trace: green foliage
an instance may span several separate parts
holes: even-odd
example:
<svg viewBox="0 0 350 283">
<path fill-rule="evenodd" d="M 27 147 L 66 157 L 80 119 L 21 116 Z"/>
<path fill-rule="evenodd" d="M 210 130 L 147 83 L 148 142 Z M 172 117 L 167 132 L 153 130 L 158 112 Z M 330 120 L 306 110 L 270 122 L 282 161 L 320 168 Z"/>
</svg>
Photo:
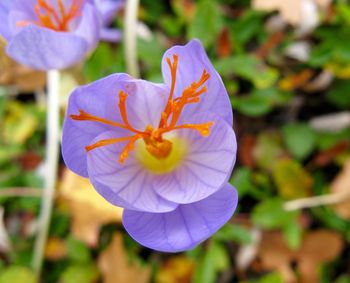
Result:
<svg viewBox="0 0 350 283">
<path fill-rule="evenodd" d="M 229 260 L 227 252 L 222 245 L 218 243 L 213 241 L 209 245 L 200 258 L 194 277 L 194 283 L 213 283 L 216 281 L 216 277 L 217 273 L 226 269 L 229 267 Z"/>
<path fill-rule="evenodd" d="M 0 272 L 0 283 L 36 283 L 36 278 L 34 273 L 28 268 L 20 266 L 12 266 Z"/>
<path fill-rule="evenodd" d="M 199 0 L 196 7 L 196 11 L 194 17 L 188 27 L 187 34 L 187 39 L 198 38 L 200 39 L 205 47 L 208 47 L 213 44 L 216 40 L 222 26 L 222 19 L 220 15 L 219 7 L 216 1 L 210 0 Z"/>
<path fill-rule="evenodd" d="M 86 263 L 88 264 L 75 264 L 68 267 L 63 273 L 60 279 L 60 282 L 65 283 L 91 283 L 95 282 L 98 278 L 99 274 L 97 268 L 94 264 L 90 263 Z"/>
<path fill-rule="evenodd" d="M 238 225 L 231 224 L 227 224 L 224 226 L 213 236 L 215 240 L 222 241 L 233 241 L 242 244 L 248 244 L 252 243 L 252 240 L 251 235 L 247 229 L 242 226 Z"/>
<path fill-rule="evenodd" d="M 302 160 L 308 156 L 314 149 L 316 144 L 316 134 L 314 130 L 304 123 L 292 123 L 294 124 L 289 124 L 283 127 L 282 130 L 284 141 L 288 149 L 297 159 Z"/>
</svg>

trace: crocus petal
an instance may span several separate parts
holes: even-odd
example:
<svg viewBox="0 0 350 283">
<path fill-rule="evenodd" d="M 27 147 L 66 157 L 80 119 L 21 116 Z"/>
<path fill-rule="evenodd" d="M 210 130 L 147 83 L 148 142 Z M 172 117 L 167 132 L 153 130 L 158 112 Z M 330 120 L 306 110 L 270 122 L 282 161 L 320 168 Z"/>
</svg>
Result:
<svg viewBox="0 0 350 283">
<path fill-rule="evenodd" d="M 90 50 L 96 47 L 97 44 L 100 36 L 99 33 L 100 33 L 101 23 L 99 17 L 98 12 L 94 6 L 90 4 L 86 3 L 88 4 L 85 4 L 82 12 L 82 17 L 78 27 L 75 31 L 74 33 L 78 36 L 79 36 L 83 38 L 87 41 L 89 47 L 87 48 Z"/>
<path fill-rule="evenodd" d="M 106 131 L 112 130 L 119 131 L 120 135 L 124 136 L 129 135 L 124 130 L 104 124 L 88 121 L 74 121 L 69 116 L 79 114 L 80 109 L 92 115 L 117 122 L 121 122 L 118 110 L 118 91 L 131 77 L 126 74 L 114 74 L 85 86 L 80 87 L 73 91 L 70 97 L 63 129 L 62 146 L 62 152 L 63 158 L 66 164 L 71 170 L 80 175 L 86 177 L 88 177 L 86 159 L 86 152 L 84 146 L 89 145 L 96 136 Z"/>
<path fill-rule="evenodd" d="M 87 50 L 87 42 L 83 38 L 67 33 L 56 32 L 51 30 L 34 25 L 30 25 L 25 27 L 11 39 L 7 48 L 7 53 L 17 61 L 32 68 L 41 70 L 56 69 L 62 69 L 70 66 L 78 62 L 83 59 Z"/>
<path fill-rule="evenodd" d="M 103 28 L 100 33 L 100 39 L 105 41 L 112 42 L 118 42 L 120 41 L 122 37 L 122 32 L 121 34 L 120 30 L 113 28 Z"/>
<path fill-rule="evenodd" d="M 174 210 L 178 205 L 166 200 L 156 194 L 150 180 L 149 173 L 139 166 L 135 159 L 131 156 L 126 160 L 124 165 L 119 163 L 119 157 L 127 142 L 124 142 L 115 144 L 99 147 L 88 152 L 87 157 L 88 171 L 89 177 L 94 186 L 99 193 L 111 202 L 111 195 L 115 195 L 131 206 L 138 210 L 153 212 L 164 212 Z M 100 140 L 115 138 L 121 137 L 112 131 L 108 131 L 100 135 L 91 142 L 94 143 Z M 124 206 L 117 201 L 113 204 Z M 130 155 L 134 154 L 131 151 Z"/>
<path fill-rule="evenodd" d="M 210 135 L 207 137 L 202 137 L 197 131 L 186 129 L 179 131 L 178 135 L 187 142 L 189 151 L 182 163 L 178 168 L 168 174 L 162 175 L 154 176 L 154 186 L 158 194 L 167 200 L 179 203 L 189 203 L 201 200 L 216 192 L 227 181 L 230 176 L 235 160 L 237 146 L 234 132 L 228 123 L 216 115 L 211 113 L 205 112 L 193 116 L 189 123 L 198 124 L 213 121 L 215 126 L 212 126 Z"/>
<path fill-rule="evenodd" d="M 97 6 L 101 14 L 103 23 L 105 25 L 107 25 L 111 23 L 116 15 L 117 12 L 123 7 L 124 3 L 124 1 L 118 0 L 101 0 L 97 1 Z"/>
<path fill-rule="evenodd" d="M 124 210 L 123 217 L 123 223 L 127 231 L 131 236 L 135 240 L 141 244 L 152 249 L 165 252 L 178 252 L 190 249 L 194 247 L 209 237 L 230 219 L 237 206 L 238 197 L 235 189 L 230 185 L 226 183 L 219 191 L 207 198 L 201 201 L 184 205 L 179 205 L 174 211 L 166 213 L 151 213 L 139 212 L 131 210 Z"/>
<path fill-rule="evenodd" d="M 232 110 L 228 95 L 221 78 L 214 68 L 209 60 L 203 47 L 199 40 L 193 40 L 184 46 L 175 46 L 167 50 L 163 57 L 162 64 L 162 70 L 164 81 L 169 87 L 171 84 L 171 77 L 169 67 L 166 61 L 166 58 L 173 60 L 173 55 L 178 54 L 178 64 L 174 96 L 177 97 L 181 95 L 184 89 L 200 79 L 202 73 L 204 69 L 210 74 L 210 78 L 205 84 L 208 89 L 206 93 L 202 94 L 200 103 L 187 105 L 181 116 L 182 120 L 185 120 L 194 113 L 205 111 L 210 111 L 215 113 L 224 118 L 226 122 L 232 125 Z"/>
<path fill-rule="evenodd" d="M 6 1 L 2 2 L 0 2 L 0 18 L 2 22 L 0 26 L 0 35 L 6 39 L 8 41 L 11 36 L 11 34 L 8 22 L 8 15 L 9 11 L 8 6 Z"/>
<path fill-rule="evenodd" d="M 128 94 L 127 103 L 127 112 L 128 118 L 133 127 L 143 132 L 147 126 L 151 125 L 155 128 L 157 128 L 163 111 L 167 102 L 167 97 L 169 90 L 165 85 L 161 84 L 156 84 L 143 80 L 133 79 L 135 80 L 129 80 L 125 87 Z"/>
</svg>

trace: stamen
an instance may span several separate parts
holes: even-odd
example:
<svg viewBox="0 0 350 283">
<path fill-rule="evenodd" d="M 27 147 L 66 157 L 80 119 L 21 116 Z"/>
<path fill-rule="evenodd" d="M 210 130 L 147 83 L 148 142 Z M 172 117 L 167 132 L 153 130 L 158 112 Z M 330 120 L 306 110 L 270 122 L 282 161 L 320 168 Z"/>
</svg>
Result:
<svg viewBox="0 0 350 283">
<path fill-rule="evenodd" d="M 176 80 L 176 76 L 178 61 L 178 56 L 179 55 L 173 54 L 173 62 L 172 64 L 169 57 L 166 58 L 166 60 L 170 70 L 171 76 L 171 84 L 170 93 L 168 99 L 167 104 L 163 113 L 162 114 L 162 118 L 159 124 L 159 128 L 166 126 L 168 117 L 169 117 L 173 107 L 173 98 Z"/>
<path fill-rule="evenodd" d="M 86 151 L 90 151 L 96 148 L 112 144 L 129 140 L 129 139 L 133 138 L 133 136 L 129 136 L 127 137 L 117 138 L 107 139 L 101 140 L 91 145 L 85 147 Z"/>
<path fill-rule="evenodd" d="M 57 0 L 58 13 L 55 8 L 44 0 L 38 0 L 34 7 L 34 11 L 37 17 L 37 21 L 18 21 L 15 26 L 22 27 L 26 26 L 30 24 L 34 24 L 48 28 L 57 31 L 68 31 L 69 27 L 69 23 L 74 19 L 80 16 L 80 12 L 82 4 L 83 4 L 83 0 L 72 0 L 70 8 L 67 10 L 62 0 Z"/>
<path fill-rule="evenodd" d="M 132 137 L 132 138 L 127 144 L 120 155 L 119 161 L 122 165 L 123 164 L 125 163 L 125 159 L 127 159 L 129 155 L 129 151 L 133 150 L 134 149 L 134 145 L 136 141 L 142 136 L 136 135 Z"/>
</svg>

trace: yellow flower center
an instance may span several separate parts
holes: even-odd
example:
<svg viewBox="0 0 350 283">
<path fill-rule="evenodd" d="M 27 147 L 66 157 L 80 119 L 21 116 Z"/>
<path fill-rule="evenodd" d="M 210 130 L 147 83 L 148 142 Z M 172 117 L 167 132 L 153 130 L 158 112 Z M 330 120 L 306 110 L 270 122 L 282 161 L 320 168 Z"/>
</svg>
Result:
<svg viewBox="0 0 350 283">
<path fill-rule="evenodd" d="M 147 169 L 153 173 L 160 174 L 168 173 L 174 170 L 180 165 L 184 158 L 187 153 L 187 148 L 188 150 L 187 144 L 185 140 L 175 136 L 171 136 L 166 139 L 171 145 L 171 149 L 169 153 L 166 157 L 162 158 L 158 158 L 151 154 L 149 150 L 147 149 L 147 145 L 144 140 L 138 140 L 135 145 L 135 158 L 143 167 Z"/>
</svg>

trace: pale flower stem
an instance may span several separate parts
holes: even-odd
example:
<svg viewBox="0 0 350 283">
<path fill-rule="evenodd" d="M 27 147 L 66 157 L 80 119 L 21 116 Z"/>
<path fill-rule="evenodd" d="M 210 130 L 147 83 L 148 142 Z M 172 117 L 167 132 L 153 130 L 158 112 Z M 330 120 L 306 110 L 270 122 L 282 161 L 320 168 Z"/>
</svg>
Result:
<svg viewBox="0 0 350 283">
<path fill-rule="evenodd" d="M 339 193 L 330 194 L 312 197 L 300 199 L 289 201 L 284 204 L 284 208 L 286 211 L 290 211 L 320 206 L 337 204 L 340 203 L 350 200 L 350 190 L 347 190 L 347 191 Z"/>
<path fill-rule="evenodd" d="M 53 203 L 57 174 L 58 161 L 59 143 L 59 71 L 55 70 L 50 70 L 47 75 L 47 112 L 46 135 L 46 155 L 45 166 L 46 170 L 45 174 L 44 187 L 41 203 L 41 207 L 38 225 L 38 234 L 35 242 L 32 266 L 39 279 L 43 263 L 44 251 L 47 240 Z"/>
<path fill-rule="evenodd" d="M 139 0 L 127 0 L 126 5 L 125 17 L 124 24 L 124 35 L 125 49 L 125 53 L 127 72 L 132 76 L 138 79 L 140 75 L 139 72 L 139 68 L 137 60 L 137 18 L 138 14 Z"/>
</svg>

